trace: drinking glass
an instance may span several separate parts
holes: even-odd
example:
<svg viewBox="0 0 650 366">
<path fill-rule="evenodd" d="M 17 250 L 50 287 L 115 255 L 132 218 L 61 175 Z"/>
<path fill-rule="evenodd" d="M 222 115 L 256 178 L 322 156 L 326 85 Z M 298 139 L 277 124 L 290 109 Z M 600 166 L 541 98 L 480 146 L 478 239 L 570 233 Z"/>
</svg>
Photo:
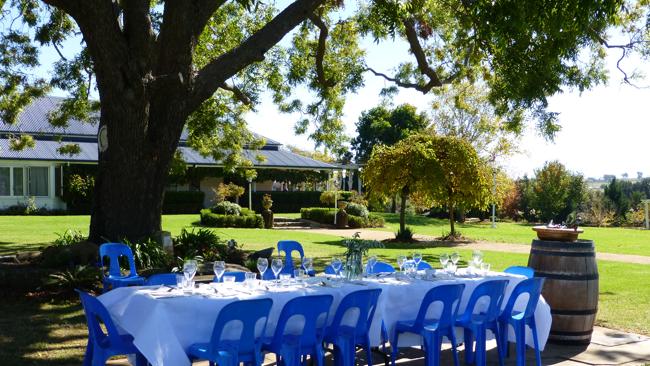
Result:
<svg viewBox="0 0 650 366">
<path fill-rule="evenodd" d="M 411 277 L 414 275 L 415 271 L 415 262 L 413 261 L 406 261 L 403 263 L 404 271 L 407 275 Z"/>
<path fill-rule="evenodd" d="M 187 282 L 191 282 L 193 279 L 197 271 L 198 267 L 197 261 L 195 260 L 186 260 L 183 265 L 183 273 Z"/>
<path fill-rule="evenodd" d="M 457 252 L 453 252 L 450 258 L 450 259 L 455 266 L 457 266 L 457 264 L 460 258 L 460 256 Z"/>
<path fill-rule="evenodd" d="M 368 264 L 369 272 L 370 274 L 374 273 L 374 267 L 377 262 L 377 257 L 373 255 L 368 258 L 367 266 Z"/>
<path fill-rule="evenodd" d="M 406 262 L 407 258 L 407 257 L 403 255 L 399 255 L 397 258 L 397 262 L 399 269 L 400 267 L 400 272 L 403 272 L 404 263 Z"/>
<path fill-rule="evenodd" d="M 447 267 L 446 266 L 449 260 L 449 255 L 445 253 L 444 253 L 440 255 L 439 260 L 443 269 Z"/>
<path fill-rule="evenodd" d="M 446 266 L 445 267 L 446 272 L 449 274 L 455 274 L 455 273 L 457 269 L 457 265 L 452 262 L 448 262 Z"/>
<path fill-rule="evenodd" d="M 221 279 L 225 271 L 226 267 L 225 262 L 223 261 L 215 261 L 213 264 L 213 269 L 214 273 L 217 278 L 217 282 L 221 282 Z"/>
<path fill-rule="evenodd" d="M 185 279 L 184 275 L 178 274 L 176 276 L 176 282 L 177 288 L 182 289 L 185 287 Z"/>
<path fill-rule="evenodd" d="M 302 266 L 306 273 L 309 274 L 310 270 L 311 272 L 313 268 L 313 258 L 309 257 L 304 257 L 302 261 Z"/>
<path fill-rule="evenodd" d="M 256 277 L 256 273 L 252 272 L 246 272 L 245 275 L 245 283 L 248 288 L 253 288 L 255 284 Z"/>
<path fill-rule="evenodd" d="M 472 260 L 477 268 L 480 268 L 480 266 L 483 261 L 483 254 L 482 252 L 478 250 L 474 250 L 472 254 Z"/>
<path fill-rule="evenodd" d="M 340 271 L 342 266 L 342 262 L 340 258 L 334 256 L 331 262 L 332 269 L 334 270 L 337 276 L 340 276 Z"/>
<path fill-rule="evenodd" d="M 266 258 L 258 258 L 257 263 L 257 268 L 260 274 L 260 279 L 264 280 L 264 274 L 266 271 L 268 267 L 268 259 Z"/>
<path fill-rule="evenodd" d="M 274 274 L 276 281 L 276 283 L 280 283 L 276 280 L 278 280 L 278 276 L 279 274 L 282 270 L 283 266 L 283 262 L 281 258 L 279 257 L 275 257 L 277 258 L 273 258 L 271 265 L 272 270 Z"/>
<path fill-rule="evenodd" d="M 294 279 L 296 279 L 296 281 L 302 281 L 302 280 L 305 275 L 305 270 L 301 269 L 295 269 L 293 275 L 294 273 Z"/>
<path fill-rule="evenodd" d="M 483 262 L 482 264 L 481 262 L 481 270 L 484 276 L 488 274 L 490 270 L 490 264 L 488 263 Z"/>
<path fill-rule="evenodd" d="M 413 260 L 415 263 L 415 269 L 417 270 L 419 266 L 419 264 L 422 260 L 422 253 L 417 251 L 413 253 Z"/>
<path fill-rule="evenodd" d="M 278 281 L 285 287 L 289 285 L 291 281 L 291 274 L 285 273 L 283 273 L 279 275 L 279 279 L 280 278 Z"/>
<path fill-rule="evenodd" d="M 232 283 L 236 282 L 236 277 L 231 275 L 227 275 L 223 277 L 223 282 L 226 283 Z"/>
</svg>

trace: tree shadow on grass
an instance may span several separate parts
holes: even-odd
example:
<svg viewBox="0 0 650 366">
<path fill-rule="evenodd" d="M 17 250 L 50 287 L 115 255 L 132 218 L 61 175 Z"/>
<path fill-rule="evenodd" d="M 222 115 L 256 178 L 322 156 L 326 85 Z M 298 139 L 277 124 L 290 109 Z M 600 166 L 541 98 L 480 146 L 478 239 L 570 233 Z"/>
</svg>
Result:
<svg viewBox="0 0 650 366">
<path fill-rule="evenodd" d="M 0 296 L 4 299 L 0 304 L 0 357 L 3 366 L 21 366 L 34 364 L 45 365 L 78 365 L 82 363 L 87 337 L 87 328 L 79 300 L 63 300 L 44 297 L 31 297 L 21 294 L 2 292 Z"/>
</svg>

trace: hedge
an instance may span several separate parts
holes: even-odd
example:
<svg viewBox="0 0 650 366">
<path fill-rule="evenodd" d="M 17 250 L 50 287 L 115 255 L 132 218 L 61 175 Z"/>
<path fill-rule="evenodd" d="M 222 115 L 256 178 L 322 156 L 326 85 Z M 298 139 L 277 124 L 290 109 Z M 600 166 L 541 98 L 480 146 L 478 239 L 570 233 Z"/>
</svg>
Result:
<svg viewBox="0 0 650 366">
<path fill-rule="evenodd" d="M 257 214 L 251 215 L 244 215 L 240 216 L 234 215 L 227 215 L 215 214 L 209 209 L 204 209 L 200 211 L 201 220 L 201 224 L 205 226 L 216 227 L 250 228 L 263 228 L 263 220 L 262 216 Z"/>
<path fill-rule="evenodd" d="M 203 208 L 204 192 L 200 191 L 166 191 L 164 197 L 162 210 L 164 214 L 193 214 L 198 212 Z"/>
<path fill-rule="evenodd" d="M 321 192 L 317 191 L 283 191 L 261 192 L 252 192 L 252 199 L 253 209 L 257 212 L 262 212 L 262 199 L 265 194 L 270 194 L 273 201 L 272 211 L 276 213 L 280 213 L 299 212 L 302 208 L 309 207 L 315 207 L 322 206 L 320 199 Z M 248 197 L 245 195 L 239 199 L 243 202 L 245 201 L 248 205 Z"/>
<path fill-rule="evenodd" d="M 304 208 L 300 210 L 301 218 L 325 224 L 334 225 L 334 216 L 337 210 L 330 208 L 310 207 L 312 208 Z M 378 215 L 371 214 L 366 218 L 359 216 L 348 214 L 348 227 L 353 228 L 384 227 L 384 218 Z"/>
</svg>

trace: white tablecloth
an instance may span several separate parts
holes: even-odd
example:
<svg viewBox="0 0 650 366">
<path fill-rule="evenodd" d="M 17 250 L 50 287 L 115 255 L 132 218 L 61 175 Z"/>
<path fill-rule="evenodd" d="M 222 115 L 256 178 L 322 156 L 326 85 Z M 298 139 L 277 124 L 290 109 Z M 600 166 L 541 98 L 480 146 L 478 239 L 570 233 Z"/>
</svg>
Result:
<svg viewBox="0 0 650 366">
<path fill-rule="evenodd" d="M 273 334 L 277 320 L 284 305 L 291 299 L 301 295 L 330 294 L 334 298 L 330 315 L 330 321 L 341 299 L 348 293 L 367 288 L 382 288 L 370 334 L 372 345 L 380 345 L 380 328 L 382 319 L 391 333 L 397 321 L 414 319 L 424 295 L 430 288 L 443 284 L 462 282 L 466 285 L 458 313 L 464 311 L 472 291 L 478 284 L 487 279 L 502 278 L 510 280 L 504 301 L 505 306 L 513 287 L 524 278 L 516 275 L 494 274 L 486 278 L 460 278 L 431 281 L 420 280 L 406 281 L 390 278 L 367 280 L 360 284 L 347 284 L 337 287 L 309 286 L 302 288 L 295 287 L 281 288 L 270 287 L 268 291 L 252 291 L 243 287 L 238 287 L 241 291 L 227 288 L 231 284 L 218 284 L 221 295 L 202 296 L 198 295 L 164 298 L 152 297 L 153 288 L 139 287 L 118 288 L 100 296 L 99 300 L 107 307 L 117 326 L 134 337 L 134 343 L 153 366 L 169 365 L 178 366 L 191 365 L 185 352 L 192 343 L 209 342 L 216 317 L 223 306 L 236 300 L 268 297 L 274 300 L 267 327 L 267 336 Z M 535 314 L 540 347 L 544 349 L 552 322 L 549 305 L 540 297 Z M 421 344 L 416 337 L 400 337 L 400 346 Z M 527 343 L 532 346 L 532 332 L 527 329 Z M 428 313 L 433 314 L 441 310 L 431 306 Z M 299 328 L 301 324 L 290 324 L 286 329 Z M 521 298 L 518 308 L 523 307 L 527 299 Z M 509 339 L 514 340 L 514 332 L 510 331 Z M 458 332 L 460 342 L 463 332 Z"/>
</svg>

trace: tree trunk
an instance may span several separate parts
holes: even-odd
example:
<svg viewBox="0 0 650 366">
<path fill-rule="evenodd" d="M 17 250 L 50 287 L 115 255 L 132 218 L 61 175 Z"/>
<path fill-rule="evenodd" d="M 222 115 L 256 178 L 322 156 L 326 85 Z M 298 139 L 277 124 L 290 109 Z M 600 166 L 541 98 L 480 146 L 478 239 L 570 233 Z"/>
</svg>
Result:
<svg viewBox="0 0 650 366">
<path fill-rule="evenodd" d="M 391 213 L 396 213 L 397 211 L 397 207 L 396 196 L 394 195 L 392 196 L 391 209 Z"/>
<path fill-rule="evenodd" d="M 449 203 L 451 204 L 448 204 L 450 229 L 451 229 L 450 234 L 453 237 L 455 237 L 455 224 L 454 215 L 455 207 L 453 203 Z"/>
<path fill-rule="evenodd" d="M 167 107 L 155 108 L 149 100 L 134 98 L 132 94 L 129 98 L 116 97 L 114 101 L 105 96 L 102 97 L 102 110 L 99 127 L 107 126 L 108 148 L 99 154 L 98 169 L 95 186 L 89 239 L 97 243 L 127 239 L 131 241 L 140 240 L 151 236 L 161 229 L 162 202 L 171 160 L 176 149 L 182 128 L 169 126 L 182 126 L 182 123 L 165 123 L 172 120 L 185 117 L 176 115 L 174 109 Z"/>
<path fill-rule="evenodd" d="M 407 191 L 403 189 L 400 196 L 401 197 L 400 214 L 400 232 L 404 232 L 405 228 L 405 210 L 406 212 Z"/>
</svg>

